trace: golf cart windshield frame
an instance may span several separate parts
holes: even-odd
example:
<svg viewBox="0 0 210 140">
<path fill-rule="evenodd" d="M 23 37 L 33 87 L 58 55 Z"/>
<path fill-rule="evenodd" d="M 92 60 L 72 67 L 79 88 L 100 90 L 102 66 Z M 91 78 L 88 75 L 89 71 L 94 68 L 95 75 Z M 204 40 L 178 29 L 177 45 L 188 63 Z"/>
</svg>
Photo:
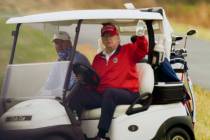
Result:
<svg viewBox="0 0 210 140">
<path fill-rule="evenodd" d="M 66 73 L 63 93 L 63 104 L 68 116 L 71 121 L 72 125 L 76 124 L 77 122 L 74 116 L 73 117 L 72 109 L 71 111 L 69 107 L 68 106 L 68 102 L 67 104 L 65 98 L 67 93 L 68 87 L 70 80 L 69 80 L 71 76 L 71 72 L 73 67 L 73 62 L 76 50 L 77 42 L 78 42 L 78 38 L 80 30 L 80 25 L 81 27 L 82 20 L 78 20 L 78 22 L 76 28 L 76 32 L 73 45 L 73 48 L 71 52 L 70 58 L 70 62 L 68 66 L 67 73 Z M 16 26 L 16 30 L 11 32 L 14 37 L 13 44 L 10 57 L 9 64 L 12 64 L 13 62 L 15 52 L 16 48 L 17 41 L 20 27 L 21 24 L 19 22 Z M 5 113 L 6 107 L 6 103 L 4 100 L 3 105 L 3 109 Z"/>
<path fill-rule="evenodd" d="M 82 20 L 79 20 L 77 24 L 77 26 L 75 32 L 76 32 L 74 40 L 73 47 L 70 57 L 70 63 L 69 63 L 65 79 L 63 91 L 63 98 L 67 97 L 66 96 L 66 91 L 68 90 L 68 86 L 70 82 L 71 76 L 71 72 L 73 68 L 73 62 L 76 50 L 76 48 L 79 36 L 81 24 L 82 24 Z"/>
<path fill-rule="evenodd" d="M 75 32 L 76 32 L 74 39 L 73 47 L 73 51 L 70 53 L 72 53 L 70 57 L 70 61 L 66 75 L 64 86 L 63 92 L 64 91 L 63 97 L 65 97 L 66 93 L 67 89 L 68 91 L 68 86 L 70 81 L 69 80 L 71 76 L 71 73 L 73 65 L 73 61 L 76 50 L 76 48 L 79 36 L 80 31 L 81 23 L 86 21 L 81 19 L 77 21 L 77 24 Z M 155 38 L 154 31 L 152 23 L 153 23 L 153 20 L 143 20 L 146 24 L 148 33 L 149 45 L 148 62 L 149 63 L 151 64 L 152 58 L 152 52 L 154 48 L 155 44 Z M 13 64 L 17 42 L 18 37 L 19 33 L 19 28 L 20 30 L 21 23 L 18 23 L 16 26 L 16 30 L 14 31 L 12 31 L 12 35 L 14 36 L 12 48 L 10 57 L 9 64 Z"/>
<path fill-rule="evenodd" d="M 13 64 L 14 57 L 16 48 L 17 41 L 18 39 L 19 31 L 21 24 L 22 23 L 18 23 L 16 26 L 16 30 L 14 31 L 12 31 L 12 36 L 14 36 L 12 48 L 10 57 L 9 62 L 9 64 Z"/>
</svg>

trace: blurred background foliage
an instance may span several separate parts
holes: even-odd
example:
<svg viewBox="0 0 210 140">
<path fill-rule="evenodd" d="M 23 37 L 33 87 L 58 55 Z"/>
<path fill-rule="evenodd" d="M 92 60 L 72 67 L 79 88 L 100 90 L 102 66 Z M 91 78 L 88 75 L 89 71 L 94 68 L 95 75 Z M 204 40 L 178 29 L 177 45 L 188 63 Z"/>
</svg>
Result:
<svg viewBox="0 0 210 140">
<path fill-rule="evenodd" d="M 166 11 L 168 17 L 175 22 L 193 25 L 196 26 L 210 27 L 209 20 L 210 22 L 210 0 L 102 0 L 104 1 L 96 0 L 61 0 L 63 1 L 57 0 L 4 0 L 0 0 L 0 15 L 1 17 L 5 17 L 30 14 L 35 13 L 54 11 L 66 10 L 79 9 L 91 9 L 114 8 L 124 8 L 123 3 L 127 2 L 131 2 L 138 8 L 155 6 L 156 7 L 163 7 Z"/>
</svg>

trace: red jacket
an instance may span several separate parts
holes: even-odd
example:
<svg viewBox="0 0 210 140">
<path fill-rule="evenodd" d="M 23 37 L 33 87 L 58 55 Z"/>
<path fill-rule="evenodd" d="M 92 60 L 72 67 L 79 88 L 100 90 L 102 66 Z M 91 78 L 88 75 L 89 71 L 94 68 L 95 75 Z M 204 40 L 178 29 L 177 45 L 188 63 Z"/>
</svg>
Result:
<svg viewBox="0 0 210 140">
<path fill-rule="evenodd" d="M 108 62 L 106 62 L 106 60 L 105 56 L 101 53 L 95 56 L 92 66 L 96 71 L 100 78 L 100 83 L 97 89 L 97 91 L 101 93 L 107 88 L 116 88 L 127 89 L 133 92 L 137 92 L 139 91 L 137 74 L 136 69 L 136 63 L 143 59 L 148 52 L 148 42 L 146 38 L 144 37 L 138 37 L 137 40 L 134 45 L 130 43 L 118 47 L 114 54 L 110 57 Z"/>
</svg>

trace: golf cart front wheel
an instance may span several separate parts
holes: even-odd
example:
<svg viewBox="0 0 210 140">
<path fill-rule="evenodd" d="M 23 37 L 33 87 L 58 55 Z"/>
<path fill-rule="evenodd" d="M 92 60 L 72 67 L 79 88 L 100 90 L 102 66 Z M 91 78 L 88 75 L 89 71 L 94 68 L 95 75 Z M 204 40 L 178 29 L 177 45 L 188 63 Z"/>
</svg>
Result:
<svg viewBox="0 0 210 140">
<path fill-rule="evenodd" d="M 175 127 L 176 128 L 171 128 L 173 129 L 169 130 L 167 134 L 166 133 L 167 140 L 191 140 L 189 133 L 185 130 L 183 128 Z"/>
</svg>

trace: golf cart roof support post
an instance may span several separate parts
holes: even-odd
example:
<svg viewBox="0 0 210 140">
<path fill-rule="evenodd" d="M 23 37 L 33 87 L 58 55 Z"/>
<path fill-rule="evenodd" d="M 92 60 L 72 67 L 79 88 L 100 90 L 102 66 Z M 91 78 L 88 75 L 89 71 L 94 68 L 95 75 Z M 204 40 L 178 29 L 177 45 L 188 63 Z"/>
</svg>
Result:
<svg viewBox="0 0 210 140">
<path fill-rule="evenodd" d="M 12 64 L 13 62 L 15 51 L 18 37 L 19 33 L 19 29 L 21 25 L 21 23 L 18 23 L 16 26 L 16 30 L 14 31 L 12 31 L 12 36 L 14 36 L 14 38 L 12 48 L 10 57 L 9 64 Z"/>
<path fill-rule="evenodd" d="M 63 98 L 65 98 L 66 94 L 67 89 L 68 91 L 68 86 L 70 81 L 72 68 L 73 68 L 73 63 L 74 57 L 76 50 L 76 48 L 78 40 L 80 29 L 82 21 L 83 20 L 79 20 L 77 24 L 75 37 L 74 39 L 73 50 L 70 55 L 70 59 L 69 57 L 70 62 L 68 66 L 68 69 L 66 74 L 64 86 L 63 91 Z"/>
<path fill-rule="evenodd" d="M 153 21 L 151 20 L 146 20 L 145 23 L 146 21 L 146 25 L 148 30 L 149 44 L 148 60 L 148 63 L 151 64 L 152 64 L 152 56 L 153 58 L 152 54 L 154 49 L 155 43 L 155 39 L 154 32 L 152 24 Z"/>
<path fill-rule="evenodd" d="M 79 20 L 77 24 L 75 37 L 74 39 L 73 50 L 70 55 L 70 63 L 69 63 L 66 75 L 65 80 L 63 91 L 63 103 L 67 114 L 70 120 L 72 125 L 78 125 L 78 122 L 75 117 L 76 117 L 73 113 L 73 111 L 69 108 L 68 103 L 67 99 L 66 101 L 66 96 L 68 89 L 69 81 L 70 83 L 71 74 L 73 67 L 73 63 L 74 57 L 76 50 L 76 48 L 78 40 L 80 29 L 82 21 L 83 20 Z"/>
</svg>

